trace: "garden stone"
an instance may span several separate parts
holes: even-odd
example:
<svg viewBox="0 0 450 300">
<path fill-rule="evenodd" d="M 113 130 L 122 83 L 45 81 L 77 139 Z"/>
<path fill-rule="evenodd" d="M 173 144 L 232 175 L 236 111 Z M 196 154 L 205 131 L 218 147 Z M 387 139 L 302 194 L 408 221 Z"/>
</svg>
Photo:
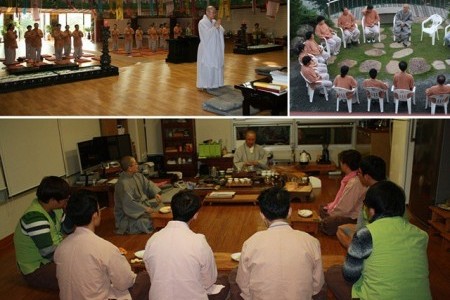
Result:
<svg viewBox="0 0 450 300">
<path fill-rule="evenodd" d="M 401 43 L 394 42 L 390 44 L 389 47 L 395 49 L 404 48 L 404 45 Z"/>
<path fill-rule="evenodd" d="M 445 63 L 448 65 L 450 65 L 450 59 L 446 59 L 448 60 L 445 60 Z"/>
<path fill-rule="evenodd" d="M 373 68 L 379 71 L 381 70 L 381 66 L 382 66 L 381 62 L 374 60 L 365 60 L 367 61 L 363 61 L 360 66 L 359 69 L 360 72 L 365 73 L 369 72 L 369 70 Z"/>
<path fill-rule="evenodd" d="M 386 66 L 386 72 L 390 74 L 394 74 L 400 71 L 399 66 L 398 68 L 399 61 L 395 60 L 391 60 Z"/>
<path fill-rule="evenodd" d="M 433 68 L 437 70 L 445 70 L 446 68 L 446 66 L 444 62 L 442 61 L 437 60 L 432 63 Z"/>
<path fill-rule="evenodd" d="M 338 66 L 341 67 L 344 65 L 348 66 L 350 68 L 354 67 L 357 63 L 357 61 L 348 59 L 345 59 L 339 63 Z"/>
<path fill-rule="evenodd" d="M 381 56 L 387 53 L 383 50 L 379 49 L 371 49 L 366 51 L 365 50 L 365 54 L 368 56 L 372 56 L 376 57 Z"/>
<path fill-rule="evenodd" d="M 428 72 L 431 68 L 431 65 L 427 63 L 427 61 L 423 58 L 422 58 L 417 57 L 415 58 L 410 59 L 409 64 L 408 63 L 410 73 L 414 75 L 415 74 L 420 74 Z"/>
<path fill-rule="evenodd" d="M 378 49 L 382 49 L 386 46 L 382 43 L 376 43 L 372 45 L 373 47 Z"/>
<path fill-rule="evenodd" d="M 412 54 L 413 52 L 414 51 L 410 48 L 407 48 L 400 50 L 396 52 L 393 54 L 393 58 L 396 59 L 400 58 L 405 57 Z"/>
</svg>

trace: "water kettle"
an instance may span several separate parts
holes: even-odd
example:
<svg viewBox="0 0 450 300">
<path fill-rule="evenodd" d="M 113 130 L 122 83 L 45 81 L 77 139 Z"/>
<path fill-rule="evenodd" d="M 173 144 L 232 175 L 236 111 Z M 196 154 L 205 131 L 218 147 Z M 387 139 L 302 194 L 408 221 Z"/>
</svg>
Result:
<svg viewBox="0 0 450 300">
<path fill-rule="evenodd" d="M 307 165 L 311 159 L 311 155 L 307 152 L 304 149 L 300 154 L 300 160 L 299 158 L 300 164 L 301 165 Z"/>
</svg>

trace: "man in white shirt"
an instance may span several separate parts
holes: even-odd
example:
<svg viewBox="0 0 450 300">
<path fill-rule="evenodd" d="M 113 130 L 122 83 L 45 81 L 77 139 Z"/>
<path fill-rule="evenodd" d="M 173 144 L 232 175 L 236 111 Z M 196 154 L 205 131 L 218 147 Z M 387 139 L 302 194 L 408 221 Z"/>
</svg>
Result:
<svg viewBox="0 0 450 300">
<path fill-rule="evenodd" d="M 260 146 L 256 144 L 256 133 L 252 130 L 248 130 L 245 135 L 245 143 L 242 145 L 235 151 L 233 160 L 235 168 L 239 171 L 253 171 L 258 168 L 263 169 L 267 168 L 267 160 L 268 156 L 265 150 Z"/>
<path fill-rule="evenodd" d="M 95 228 L 100 225 L 101 217 L 97 197 L 92 191 L 81 190 L 71 195 L 66 208 L 67 217 L 77 226 L 74 232 L 64 239 L 55 251 L 54 258 L 57 270 L 56 274 L 60 290 L 60 299 L 65 300 L 72 299 L 76 300 L 85 299 L 134 299 L 148 299 L 148 293 L 150 285 L 148 273 L 144 271 L 136 275 L 132 270 L 127 260 L 115 245 L 101 238 L 95 234 Z"/>
<path fill-rule="evenodd" d="M 144 259 L 145 265 L 150 274 L 151 284 L 149 299 L 166 300 L 196 300 L 207 299 L 224 300 L 228 296 L 229 284 L 226 276 L 217 277 L 217 268 L 212 250 L 208 244 L 204 235 L 195 233 L 189 229 L 189 224 L 197 218 L 201 203 L 200 199 L 190 191 L 184 190 L 174 195 L 171 201 L 173 220 L 168 223 L 166 227 L 152 236 L 148 241 L 145 248 Z M 222 284 L 214 284 L 218 281 Z"/>
<path fill-rule="evenodd" d="M 244 243 L 242 250 L 236 277 L 237 288 L 233 278 L 236 271 L 230 272 L 231 294 L 231 299 L 258 299 L 263 300 L 284 299 L 288 300 L 303 299 L 321 299 L 327 292 L 321 290 L 324 284 L 324 276 L 322 264 L 320 244 L 317 239 L 304 232 L 292 229 L 287 220 L 291 213 L 289 193 L 284 188 L 274 187 L 262 192 L 258 198 L 262 217 L 268 229 L 264 231 L 257 232 Z"/>
</svg>

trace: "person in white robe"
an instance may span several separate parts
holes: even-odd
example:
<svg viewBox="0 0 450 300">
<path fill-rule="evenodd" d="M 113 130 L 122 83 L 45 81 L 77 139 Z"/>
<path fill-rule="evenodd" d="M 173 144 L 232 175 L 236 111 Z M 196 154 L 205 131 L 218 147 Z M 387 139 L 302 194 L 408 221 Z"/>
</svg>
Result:
<svg viewBox="0 0 450 300">
<path fill-rule="evenodd" d="M 206 9 L 206 13 L 200 21 L 198 27 L 200 38 L 200 43 L 198 47 L 197 58 L 197 88 L 202 89 L 212 89 L 222 87 L 224 83 L 224 29 L 221 25 L 221 19 L 214 19 L 217 10 L 212 6 L 208 6 Z"/>
</svg>

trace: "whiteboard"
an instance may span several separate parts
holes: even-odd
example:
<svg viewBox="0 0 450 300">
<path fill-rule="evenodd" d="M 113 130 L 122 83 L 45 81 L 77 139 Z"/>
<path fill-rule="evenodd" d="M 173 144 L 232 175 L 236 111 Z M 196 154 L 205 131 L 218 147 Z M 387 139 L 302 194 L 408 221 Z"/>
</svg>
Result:
<svg viewBox="0 0 450 300">
<path fill-rule="evenodd" d="M 62 152 L 58 125 L 56 119 L 2 119 L 0 122 L 0 152 L 6 184 L 9 196 L 13 196 L 20 193 L 35 187 L 39 184 L 43 177 L 51 175 L 57 176 L 61 176 L 65 175 L 64 161 Z"/>
</svg>

